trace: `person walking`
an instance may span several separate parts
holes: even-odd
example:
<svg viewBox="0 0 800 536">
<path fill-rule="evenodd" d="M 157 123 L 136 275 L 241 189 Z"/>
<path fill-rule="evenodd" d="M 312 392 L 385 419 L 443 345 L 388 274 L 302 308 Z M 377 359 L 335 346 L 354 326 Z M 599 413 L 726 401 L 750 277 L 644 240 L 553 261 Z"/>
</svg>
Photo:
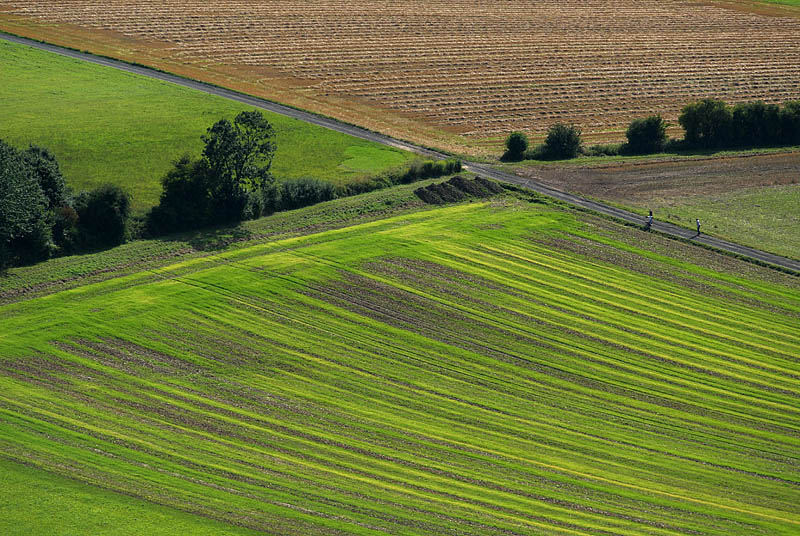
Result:
<svg viewBox="0 0 800 536">
<path fill-rule="evenodd" d="M 653 216 L 652 209 L 651 211 L 650 209 L 649 214 L 647 221 L 645 225 L 645 230 L 648 231 L 650 230 L 653 222 Z"/>
<path fill-rule="evenodd" d="M 697 235 L 699 236 L 701 231 L 700 230 L 700 222 L 699 218 L 696 218 L 696 223 Z"/>
</svg>

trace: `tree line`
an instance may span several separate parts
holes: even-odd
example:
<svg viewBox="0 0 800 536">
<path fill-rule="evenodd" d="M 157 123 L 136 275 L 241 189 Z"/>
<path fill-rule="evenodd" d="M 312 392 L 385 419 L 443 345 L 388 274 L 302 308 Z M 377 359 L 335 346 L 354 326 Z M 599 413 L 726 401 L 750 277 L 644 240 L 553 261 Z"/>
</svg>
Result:
<svg viewBox="0 0 800 536">
<path fill-rule="evenodd" d="M 738 103 L 733 107 L 718 99 L 707 98 L 688 104 L 682 110 L 677 122 L 684 128 L 684 139 L 668 139 L 666 132 L 669 125 L 660 115 L 634 119 L 626 130 L 626 143 L 597 145 L 586 148 L 582 146 L 580 129 L 576 126 L 559 123 L 549 127 L 544 143 L 530 149 L 527 136 L 521 132 L 512 132 L 506 140 L 506 151 L 501 159 L 505 161 L 517 161 L 525 159 L 554 160 L 573 158 L 581 154 L 589 156 L 650 154 L 666 151 L 718 149 L 725 148 L 749 148 L 800 145 L 800 101 L 790 101 L 781 106 L 760 101 Z"/>
<path fill-rule="evenodd" d="M 170 233 L 253 219 L 278 211 L 298 208 L 329 200 L 399 184 L 457 173 L 462 169 L 460 160 L 430 161 L 414 161 L 407 167 L 391 170 L 368 179 L 337 187 L 330 183 L 312 178 L 277 181 L 270 171 L 276 148 L 274 129 L 260 111 L 245 111 L 236 116 L 233 121 L 222 119 L 213 124 L 202 137 L 204 147 L 200 156 L 185 155 L 177 160 L 161 180 L 162 190 L 159 203 L 142 218 L 131 218 L 131 197 L 119 186 L 108 184 L 91 191 L 74 194 L 67 186 L 54 155 L 46 149 L 34 146 L 21 151 L 0 139 L 0 268 L 33 263 L 55 256 L 68 255 L 115 246 L 133 238 L 162 236 Z"/>
</svg>

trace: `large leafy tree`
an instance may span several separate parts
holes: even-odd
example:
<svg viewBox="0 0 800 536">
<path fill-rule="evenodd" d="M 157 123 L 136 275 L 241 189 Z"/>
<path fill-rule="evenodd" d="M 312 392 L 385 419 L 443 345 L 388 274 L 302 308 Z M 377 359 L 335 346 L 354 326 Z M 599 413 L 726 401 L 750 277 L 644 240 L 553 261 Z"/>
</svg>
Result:
<svg viewBox="0 0 800 536">
<path fill-rule="evenodd" d="M 719 147 L 728 143 L 731 138 L 732 114 L 730 109 L 724 101 L 708 98 L 687 105 L 683 109 L 678 121 L 685 131 L 685 140 L 690 146 L 706 148 Z"/>
<path fill-rule="evenodd" d="M 202 138 L 205 144 L 201 159 L 193 159 L 187 155 L 175 162 L 174 167 L 162 180 L 163 189 L 159 205 L 152 210 L 148 218 L 150 232 L 160 234 L 226 222 L 231 222 L 258 217 L 275 209 L 278 201 L 278 190 L 270 170 L 276 147 L 274 139 L 274 129 L 260 111 L 241 112 L 233 121 L 222 119 L 210 127 Z"/>
<path fill-rule="evenodd" d="M 13 147 L 0 140 L 0 269 L 18 263 L 32 262 L 45 258 L 49 255 L 51 237 L 47 217 L 48 201 L 39 184 L 33 169 L 29 166 L 21 153 Z"/>
<path fill-rule="evenodd" d="M 275 150 L 274 129 L 260 111 L 245 111 L 236 116 L 233 123 L 224 118 L 211 126 L 203 137 L 205 144 L 203 155 L 213 176 L 222 184 L 227 183 L 247 190 L 256 191 L 272 180 L 270 170 Z"/>
</svg>

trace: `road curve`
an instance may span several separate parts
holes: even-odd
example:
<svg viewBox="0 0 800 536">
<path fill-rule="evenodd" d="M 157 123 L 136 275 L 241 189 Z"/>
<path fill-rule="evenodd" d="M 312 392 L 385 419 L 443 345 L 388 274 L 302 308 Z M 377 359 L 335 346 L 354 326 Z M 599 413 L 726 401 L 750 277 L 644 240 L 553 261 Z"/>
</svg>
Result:
<svg viewBox="0 0 800 536">
<path fill-rule="evenodd" d="M 243 103 L 359 138 L 375 142 L 384 145 L 406 150 L 434 159 L 449 158 L 446 154 L 329 118 L 213 85 L 121 61 L 94 55 L 0 32 L 0 38 L 8 41 L 33 47 L 65 56 L 157 79 Z M 637 214 L 548 187 L 542 183 L 499 170 L 486 164 L 466 161 L 463 166 L 468 170 L 501 181 L 515 184 L 579 207 L 626 221 L 633 224 L 644 225 L 645 218 Z M 800 276 L 800 261 L 794 260 L 703 234 L 697 235 L 694 231 L 672 224 L 656 221 L 652 225 L 653 230 L 676 237 L 689 240 L 717 249 L 780 267 Z"/>
</svg>

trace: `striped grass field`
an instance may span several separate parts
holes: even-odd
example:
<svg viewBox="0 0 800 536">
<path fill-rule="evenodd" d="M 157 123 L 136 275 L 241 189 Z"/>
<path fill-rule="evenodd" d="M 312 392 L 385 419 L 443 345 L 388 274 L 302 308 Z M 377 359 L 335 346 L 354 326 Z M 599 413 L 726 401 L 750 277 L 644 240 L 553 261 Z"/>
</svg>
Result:
<svg viewBox="0 0 800 536">
<path fill-rule="evenodd" d="M 0 457 L 111 490 L 218 521 L 275 534 L 631 535 L 650 534 L 797 534 L 800 530 L 800 285 L 797 278 L 552 206 L 507 197 L 428 210 L 399 210 L 381 219 L 287 237 L 268 238 L 59 291 L 20 298 L 0 306 Z M 0 492 L 0 507 L 14 511 L 14 499 Z"/>
</svg>

